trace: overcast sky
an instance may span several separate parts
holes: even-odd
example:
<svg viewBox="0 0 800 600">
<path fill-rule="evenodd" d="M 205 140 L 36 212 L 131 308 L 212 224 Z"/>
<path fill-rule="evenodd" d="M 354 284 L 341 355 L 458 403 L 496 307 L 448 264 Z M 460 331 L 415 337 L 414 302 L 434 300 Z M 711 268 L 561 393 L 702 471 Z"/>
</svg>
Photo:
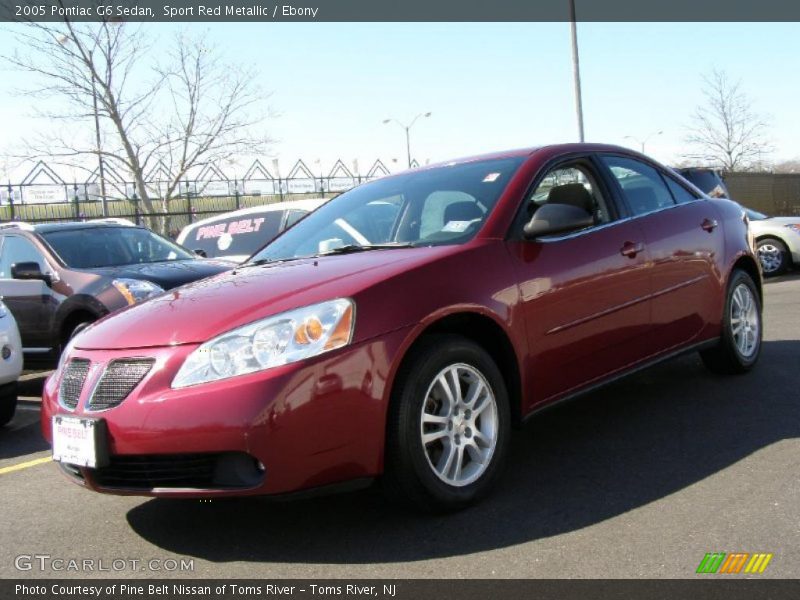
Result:
<svg viewBox="0 0 800 600">
<path fill-rule="evenodd" d="M 297 158 L 302 158 L 314 169 L 326 170 L 339 157 L 349 166 L 356 157 L 363 173 L 379 157 L 393 170 L 405 164 L 405 133 L 396 124 L 381 124 L 389 116 L 406 122 L 421 112 L 432 111 L 432 117 L 420 120 L 412 131 L 412 155 L 422 163 L 495 150 L 577 140 L 568 23 L 472 24 L 258 24 L 154 24 L 148 28 L 159 40 L 180 29 L 209 39 L 231 60 L 244 60 L 260 69 L 260 86 L 272 95 L 264 100 L 278 116 L 269 122 L 268 131 L 276 142 L 269 160 L 278 156 L 284 174 Z M 756 110 L 770 118 L 770 134 L 775 150 L 772 161 L 798 157 L 800 80 L 796 66 L 800 50 L 800 24 L 578 24 L 587 140 L 639 146 L 625 136 L 644 138 L 661 129 L 664 134 L 651 137 L 646 152 L 669 164 L 690 150 L 682 143 L 693 110 L 701 101 L 702 75 L 717 67 L 740 79 Z M 16 97 L 11 90 L 27 85 L 26 74 L 3 71 L 0 105 L 3 120 L 1 149 L 8 149 L 31 131 L 54 126 L 31 117 L 30 100 Z M 13 51 L 13 36 L 1 35 L 0 55 Z"/>
</svg>

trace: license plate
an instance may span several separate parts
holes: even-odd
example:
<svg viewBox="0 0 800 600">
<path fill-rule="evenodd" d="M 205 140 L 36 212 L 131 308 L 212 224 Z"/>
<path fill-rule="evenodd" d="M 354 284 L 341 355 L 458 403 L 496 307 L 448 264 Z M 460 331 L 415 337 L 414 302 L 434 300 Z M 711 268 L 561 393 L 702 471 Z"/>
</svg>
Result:
<svg viewBox="0 0 800 600">
<path fill-rule="evenodd" d="M 106 448 L 106 424 L 104 420 L 100 419 L 74 417 L 62 415 L 54 415 L 52 419 L 53 445 L 53 460 L 85 467 L 99 467 L 108 463 L 108 456 Z"/>
</svg>

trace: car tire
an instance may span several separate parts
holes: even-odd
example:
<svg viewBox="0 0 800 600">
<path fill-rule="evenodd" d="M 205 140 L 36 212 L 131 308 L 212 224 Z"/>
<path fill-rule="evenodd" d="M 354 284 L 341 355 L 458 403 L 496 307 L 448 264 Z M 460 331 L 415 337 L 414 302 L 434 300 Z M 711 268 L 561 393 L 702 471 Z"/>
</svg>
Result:
<svg viewBox="0 0 800 600">
<path fill-rule="evenodd" d="M 389 498 L 427 512 L 441 512 L 461 509 L 473 503 L 490 491 L 504 467 L 510 436 L 510 415 L 508 395 L 502 374 L 491 357 L 482 347 L 463 337 L 452 335 L 436 335 L 424 338 L 404 362 L 396 378 L 388 416 L 385 460 L 384 487 Z"/>
<path fill-rule="evenodd" d="M 17 383 L 12 383 L 0 388 L 0 427 L 7 425 L 13 418 L 15 414 L 17 406 L 18 398 Z"/>
<path fill-rule="evenodd" d="M 722 332 L 718 345 L 701 352 L 702 359 L 707 368 L 713 372 L 723 374 L 738 374 L 747 372 L 757 363 L 761 348 L 763 325 L 760 296 L 753 280 L 749 274 L 740 270 L 734 270 L 728 283 L 722 325 Z"/>
<path fill-rule="evenodd" d="M 763 238 L 757 242 L 757 252 L 764 276 L 767 277 L 780 275 L 788 269 L 790 261 L 790 255 L 787 246 L 780 240 L 776 238 Z"/>
</svg>

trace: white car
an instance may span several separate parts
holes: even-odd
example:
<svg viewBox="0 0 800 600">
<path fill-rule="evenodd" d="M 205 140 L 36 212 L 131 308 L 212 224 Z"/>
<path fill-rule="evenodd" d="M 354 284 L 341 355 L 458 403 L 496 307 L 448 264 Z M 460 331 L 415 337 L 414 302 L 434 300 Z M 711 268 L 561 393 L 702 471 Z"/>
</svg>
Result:
<svg viewBox="0 0 800 600">
<path fill-rule="evenodd" d="M 771 217 L 750 209 L 744 208 L 750 220 L 750 227 L 757 244 L 757 253 L 765 276 L 779 275 L 792 266 L 796 268 L 800 265 L 800 217 Z"/>
<path fill-rule="evenodd" d="M 22 371 L 23 363 L 21 339 L 15 319 L 4 303 L 0 300 L 0 426 L 6 425 L 13 417 L 16 410 L 17 400 L 17 381 Z"/>
<path fill-rule="evenodd" d="M 202 256 L 233 261 L 238 263 L 245 260 L 283 231 L 329 200 L 325 198 L 308 199 L 267 204 L 226 213 L 198 221 L 187 226 L 180 232 L 176 242 Z"/>
</svg>

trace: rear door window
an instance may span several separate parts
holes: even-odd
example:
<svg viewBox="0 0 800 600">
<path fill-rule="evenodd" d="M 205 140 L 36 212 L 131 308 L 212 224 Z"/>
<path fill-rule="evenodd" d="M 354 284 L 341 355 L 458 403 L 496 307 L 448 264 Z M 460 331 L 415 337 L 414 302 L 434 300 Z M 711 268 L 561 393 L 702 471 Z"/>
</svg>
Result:
<svg viewBox="0 0 800 600">
<path fill-rule="evenodd" d="M 669 177 L 664 177 L 670 191 L 675 201 L 679 204 L 690 202 L 698 199 L 698 197 L 692 192 Z"/>
<path fill-rule="evenodd" d="M 634 215 L 639 215 L 667 208 L 675 205 L 672 195 L 660 173 L 654 168 L 640 161 L 624 157 L 612 156 L 601 156 L 601 158 L 621 187 L 626 200 Z"/>
<path fill-rule="evenodd" d="M 202 250 L 210 258 L 226 256 L 249 256 L 276 237 L 280 230 L 285 210 L 274 210 L 244 215 L 223 217 L 198 226 L 189 233 L 183 243 L 185 247 L 193 251 Z"/>
</svg>

